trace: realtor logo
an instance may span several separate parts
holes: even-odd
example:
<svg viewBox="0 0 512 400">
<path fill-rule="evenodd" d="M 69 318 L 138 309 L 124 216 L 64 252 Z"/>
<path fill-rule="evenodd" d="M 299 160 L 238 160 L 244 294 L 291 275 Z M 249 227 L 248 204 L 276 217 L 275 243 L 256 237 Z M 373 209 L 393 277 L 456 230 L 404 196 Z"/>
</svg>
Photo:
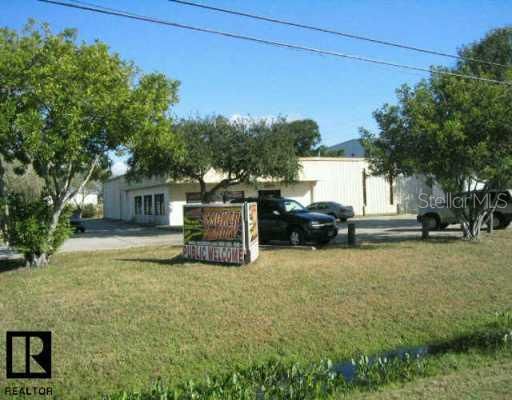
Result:
<svg viewBox="0 0 512 400">
<path fill-rule="evenodd" d="M 47 331 L 21 331 L 17 332 L 9 330 L 6 334 L 6 375 L 7 379 L 27 378 L 34 379 L 51 379 L 51 332 Z"/>
</svg>

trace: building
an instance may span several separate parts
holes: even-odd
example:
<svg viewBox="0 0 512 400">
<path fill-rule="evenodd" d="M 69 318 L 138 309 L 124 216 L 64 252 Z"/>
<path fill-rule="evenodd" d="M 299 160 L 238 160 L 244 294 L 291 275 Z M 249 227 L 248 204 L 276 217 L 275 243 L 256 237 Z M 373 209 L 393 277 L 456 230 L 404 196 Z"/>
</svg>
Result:
<svg viewBox="0 0 512 400">
<path fill-rule="evenodd" d="M 352 139 L 347 141 L 328 147 L 328 150 L 333 151 L 343 150 L 343 157 L 365 157 L 365 150 L 362 144 L 361 139 Z"/>
<path fill-rule="evenodd" d="M 354 212 L 358 215 L 383 214 L 395 214 L 401 212 L 416 212 L 419 194 L 423 193 L 432 194 L 432 189 L 419 178 L 399 178 L 394 183 L 383 177 L 369 176 L 368 163 L 365 158 L 338 158 L 308 157 L 301 159 L 302 168 L 296 183 L 288 185 L 279 182 L 261 181 L 256 186 L 244 185 L 231 186 L 226 192 L 219 194 L 218 201 L 234 198 L 268 195 L 278 195 L 294 199 L 306 206 L 313 202 L 322 201 L 334 201 L 354 207 Z M 104 218 L 160 225 L 183 226 L 183 205 L 187 203 L 199 202 L 199 183 L 177 182 L 163 178 L 146 179 L 140 182 L 127 182 L 124 176 L 109 179 L 104 185 Z M 205 177 L 209 189 L 219 182 L 222 177 L 212 171 Z"/>
</svg>

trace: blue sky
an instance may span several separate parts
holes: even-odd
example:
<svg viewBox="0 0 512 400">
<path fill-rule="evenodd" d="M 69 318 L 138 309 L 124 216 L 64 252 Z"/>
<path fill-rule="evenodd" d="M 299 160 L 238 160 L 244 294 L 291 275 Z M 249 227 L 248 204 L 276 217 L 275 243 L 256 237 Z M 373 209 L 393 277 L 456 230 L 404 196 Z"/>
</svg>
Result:
<svg viewBox="0 0 512 400">
<path fill-rule="evenodd" d="M 356 137 L 360 126 L 374 128 L 371 112 L 386 102 L 394 102 L 394 90 L 403 83 L 413 84 L 426 75 L 419 73 L 272 47 L 151 24 L 54 6 L 31 0 L 3 1 L 0 25 L 20 30 L 29 17 L 49 22 L 56 31 L 68 26 L 79 29 L 79 38 L 86 41 L 99 39 L 107 43 L 124 58 L 132 60 L 145 72 L 159 71 L 181 82 L 180 101 L 173 111 L 179 116 L 218 113 L 229 116 L 237 114 L 261 117 L 281 115 L 293 118 L 313 118 L 319 123 L 324 143 L 330 145 Z M 282 0 L 278 1 L 198 0 L 206 4 L 288 19 L 338 30 L 453 53 L 463 44 L 478 40 L 490 29 L 512 23 L 512 4 L 511 0 L 497 1 L 446 0 L 442 1 L 386 1 Z M 88 0 L 94 3 L 188 24 L 228 31 L 419 66 L 452 64 L 450 59 L 422 54 L 231 16 L 179 5 L 164 0 L 136 1 Z"/>
</svg>

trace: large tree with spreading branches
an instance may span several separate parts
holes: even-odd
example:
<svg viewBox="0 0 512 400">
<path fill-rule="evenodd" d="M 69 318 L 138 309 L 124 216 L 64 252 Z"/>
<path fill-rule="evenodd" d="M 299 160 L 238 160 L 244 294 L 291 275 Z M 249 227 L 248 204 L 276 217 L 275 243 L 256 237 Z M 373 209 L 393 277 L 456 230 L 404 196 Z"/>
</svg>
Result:
<svg viewBox="0 0 512 400">
<path fill-rule="evenodd" d="M 97 41 L 91 44 L 77 42 L 76 33 L 68 29 L 54 35 L 47 25 L 37 26 L 30 22 L 22 33 L 7 29 L 0 29 L 0 197 L 2 204 L 0 223 L 11 245 L 23 250 L 29 265 L 45 265 L 62 238 L 58 225 L 67 223 L 62 216 L 67 204 L 74 195 L 109 168 L 111 152 L 139 141 L 143 134 L 147 138 L 163 130 L 170 131 L 169 107 L 177 101 L 178 83 L 160 74 L 139 75 L 133 64 L 123 60 L 103 43 Z M 42 193 L 37 205 L 20 204 L 20 196 L 12 196 L 5 190 L 3 162 L 16 162 L 20 173 L 28 166 L 43 182 Z M 19 218 L 28 218 L 37 238 L 26 239 L 27 234 L 19 231 Z M 170 152 L 175 147 L 170 133 L 166 144 Z M 30 218 L 28 210 L 37 210 L 37 218 Z M 20 210 L 19 216 L 13 215 Z"/>
<path fill-rule="evenodd" d="M 488 194 L 490 190 L 507 188 L 512 182 L 512 27 L 493 30 L 481 40 L 463 48 L 459 52 L 462 58 L 454 68 L 437 68 L 445 71 L 502 81 L 503 83 L 486 82 L 433 73 L 428 80 L 423 80 L 413 88 L 404 85 L 397 91 L 398 105 L 385 105 L 374 113 L 379 129 L 378 134 L 362 129 L 362 138 L 374 173 L 390 176 L 421 174 L 438 184 L 450 195 L 463 195 L 465 207 L 452 207 L 462 225 L 465 239 L 478 239 L 482 225 L 495 210 L 499 199 L 486 196 L 487 201 L 482 201 L 482 192 Z M 470 61 L 474 59 L 484 60 L 488 63 Z"/>
<path fill-rule="evenodd" d="M 172 131 L 161 131 L 159 136 L 152 137 L 150 146 L 143 138 L 131 147 L 130 170 L 128 176 L 134 179 L 159 175 L 173 178 L 175 180 L 199 183 L 202 202 L 211 202 L 218 192 L 241 183 L 254 184 L 260 179 L 272 179 L 287 183 L 294 181 L 299 171 L 299 161 L 295 147 L 295 136 L 290 133 L 287 122 L 282 118 L 274 121 L 256 120 L 245 118 L 230 120 L 221 116 L 212 116 L 187 119 L 179 121 Z M 167 145 L 170 135 L 176 134 L 184 153 L 177 152 Z M 207 174 L 213 171 L 220 175 L 220 180 L 211 186 L 207 185 Z"/>
</svg>

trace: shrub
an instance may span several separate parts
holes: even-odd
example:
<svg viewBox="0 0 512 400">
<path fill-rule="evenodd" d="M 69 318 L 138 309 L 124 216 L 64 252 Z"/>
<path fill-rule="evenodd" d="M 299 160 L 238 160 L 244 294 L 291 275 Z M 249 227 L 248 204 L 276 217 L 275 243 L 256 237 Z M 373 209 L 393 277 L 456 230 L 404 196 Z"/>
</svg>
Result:
<svg viewBox="0 0 512 400">
<path fill-rule="evenodd" d="M 42 198 L 36 199 L 28 199 L 25 195 L 14 194 L 7 197 L 7 202 L 9 210 L 6 220 L 7 241 L 9 245 L 24 255 L 27 264 L 33 265 L 39 258 L 44 265 L 47 261 L 48 257 L 54 253 L 70 235 L 72 231 L 69 222 L 69 217 L 70 213 L 67 209 L 61 214 L 57 228 L 52 235 L 49 234 L 51 221 L 51 207 L 47 200 Z"/>
</svg>

